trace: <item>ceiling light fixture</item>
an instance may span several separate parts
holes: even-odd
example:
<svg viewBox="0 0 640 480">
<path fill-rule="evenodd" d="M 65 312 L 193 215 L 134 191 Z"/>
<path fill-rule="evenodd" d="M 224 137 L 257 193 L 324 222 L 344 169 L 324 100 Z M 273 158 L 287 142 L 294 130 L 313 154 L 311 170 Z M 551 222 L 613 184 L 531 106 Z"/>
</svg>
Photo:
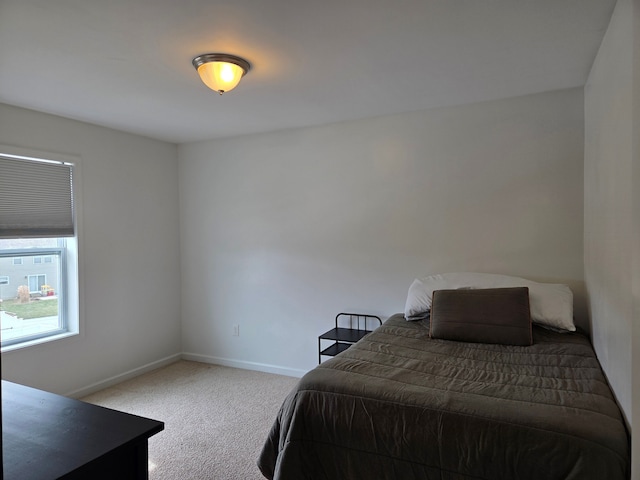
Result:
<svg viewBox="0 0 640 480">
<path fill-rule="evenodd" d="M 239 57 L 228 54 L 210 53 L 197 56 L 193 59 L 192 64 L 196 69 L 202 81 L 211 89 L 219 93 L 220 95 L 231 90 L 237 86 L 241 79 L 251 68 L 250 63 Z"/>
</svg>

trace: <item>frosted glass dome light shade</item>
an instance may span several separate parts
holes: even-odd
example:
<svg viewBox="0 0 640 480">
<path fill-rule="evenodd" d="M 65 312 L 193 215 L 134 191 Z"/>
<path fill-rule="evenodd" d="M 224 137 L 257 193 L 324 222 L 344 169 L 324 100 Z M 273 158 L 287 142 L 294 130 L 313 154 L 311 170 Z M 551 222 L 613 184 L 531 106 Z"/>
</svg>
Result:
<svg viewBox="0 0 640 480">
<path fill-rule="evenodd" d="M 241 79 L 251 68 L 249 63 L 245 60 L 237 56 L 226 54 L 204 54 L 194 58 L 192 62 L 204 84 L 220 94 L 230 91 L 237 86 Z"/>
</svg>

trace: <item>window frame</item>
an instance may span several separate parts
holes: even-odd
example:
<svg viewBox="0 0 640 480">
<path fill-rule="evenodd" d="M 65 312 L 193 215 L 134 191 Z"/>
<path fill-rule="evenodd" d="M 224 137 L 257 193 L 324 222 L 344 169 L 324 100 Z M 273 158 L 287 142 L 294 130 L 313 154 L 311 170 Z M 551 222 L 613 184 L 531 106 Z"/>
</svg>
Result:
<svg viewBox="0 0 640 480">
<path fill-rule="evenodd" d="M 66 269 L 63 277 L 61 273 L 62 287 L 66 294 L 64 309 L 60 312 L 64 318 L 66 329 L 58 334 L 52 333 L 33 340 L 23 340 L 10 344 L 1 344 L 0 351 L 3 353 L 25 348 L 31 348 L 46 343 L 59 341 L 73 337 L 84 337 L 83 263 L 82 242 L 82 161 L 80 157 L 71 155 L 0 144 L 0 155 L 22 159 L 50 162 L 59 162 L 70 164 L 73 170 L 71 182 L 72 181 L 74 236 L 62 237 L 63 243 L 63 252 L 60 258 L 59 269 Z"/>
</svg>

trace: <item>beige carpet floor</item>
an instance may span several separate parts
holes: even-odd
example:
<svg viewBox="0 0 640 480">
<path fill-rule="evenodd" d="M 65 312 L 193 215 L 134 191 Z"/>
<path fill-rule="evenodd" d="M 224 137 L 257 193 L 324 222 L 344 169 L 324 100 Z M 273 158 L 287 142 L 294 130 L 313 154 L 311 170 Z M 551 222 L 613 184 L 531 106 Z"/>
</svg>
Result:
<svg viewBox="0 0 640 480">
<path fill-rule="evenodd" d="M 291 377 L 180 360 L 166 367 L 148 373 L 85 397 L 84 401 L 165 422 L 165 430 L 149 439 L 149 480 L 206 480 L 257 480 L 263 478 L 256 465 L 260 451 L 284 398 L 299 380 Z"/>
</svg>

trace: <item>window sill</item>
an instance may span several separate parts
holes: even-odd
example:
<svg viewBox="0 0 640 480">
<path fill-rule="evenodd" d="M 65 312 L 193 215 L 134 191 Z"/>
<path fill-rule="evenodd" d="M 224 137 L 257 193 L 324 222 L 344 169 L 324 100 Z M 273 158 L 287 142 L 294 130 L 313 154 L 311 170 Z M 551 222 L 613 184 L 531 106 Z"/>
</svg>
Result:
<svg viewBox="0 0 640 480">
<path fill-rule="evenodd" d="M 5 346 L 0 349 L 1 353 L 9 352 L 35 346 L 46 343 L 57 341 L 66 338 L 78 335 L 78 332 L 64 332 L 62 333 L 56 334 L 36 339 Z"/>
</svg>

